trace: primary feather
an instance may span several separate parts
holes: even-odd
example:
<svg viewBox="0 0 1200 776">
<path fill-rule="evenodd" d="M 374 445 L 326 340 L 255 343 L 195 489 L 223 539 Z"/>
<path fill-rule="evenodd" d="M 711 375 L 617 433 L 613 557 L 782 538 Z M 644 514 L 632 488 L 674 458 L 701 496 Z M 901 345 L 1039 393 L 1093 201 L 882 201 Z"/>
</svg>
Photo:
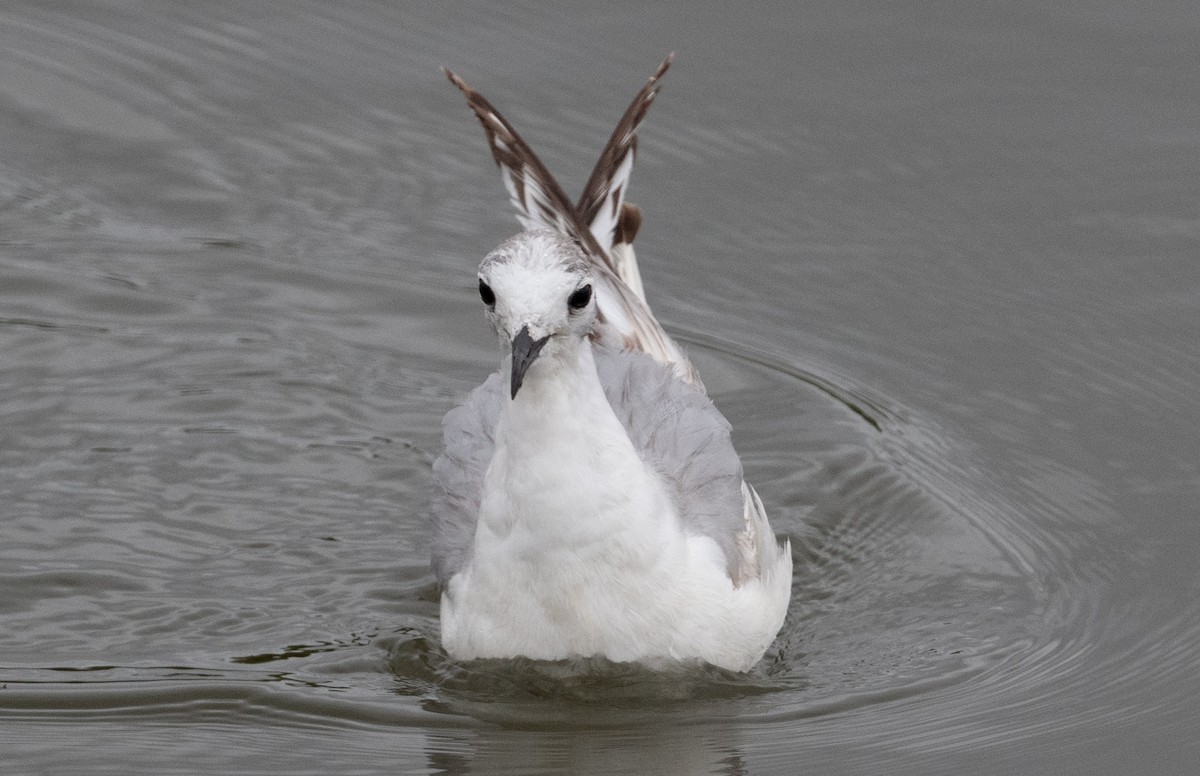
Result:
<svg viewBox="0 0 1200 776">
<path fill-rule="evenodd" d="M 647 306 L 630 244 L 641 220 L 636 208 L 622 206 L 636 149 L 636 133 L 673 58 L 669 55 L 634 99 L 594 168 L 577 210 L 570 202 L 561 187 L 509 122 L 483 96 L 452 71 L 444 70 L 448 78 L 463 93 L 485 132 L 489 147 L 520 222 L 525 229 L 547 228 L 577 241 L 595 266 L 601 319 L 609 323 L 621 346 L 644 351 L 661 362 L 668 364 L 687 382 L 700 383 L 699 374 L 676 343 L 666 334 Z M 620 226 L 623 239 L 613 252 L 613 241 Z M 611 211 L 616 204 L 615 219 L 605 213 L 605 201 Z"/>
</svg>

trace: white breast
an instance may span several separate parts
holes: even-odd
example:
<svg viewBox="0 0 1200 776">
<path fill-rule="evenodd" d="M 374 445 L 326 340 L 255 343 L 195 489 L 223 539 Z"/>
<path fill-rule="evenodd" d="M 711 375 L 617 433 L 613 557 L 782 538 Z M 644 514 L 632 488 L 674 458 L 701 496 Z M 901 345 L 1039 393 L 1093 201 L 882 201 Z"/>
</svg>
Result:
<svg viewBox="0 0 1200 776">
<path fill-rule="evenodd" d="M 721 550 L 711 538 L 684 534 L 662 478 L 643 463 L 605 399 L 596 376 L 589 348 L 584 347 L 578 364 L 529 376 L 518 399 L 506 406 L 496 432 L 496 451 L 486 477 L 471 563 L 451 580 L 442 599 L 443 644 L 459 660 L 481 657 L 553 659 L 598 655 L 621 661 L 667 658 L 696 658 L 741 671 L 757 660 L 781 625 L 784 610 L 770 601 L 787 600 L 791 558 L 773 574 L 734 588 Z"/>
</svg>

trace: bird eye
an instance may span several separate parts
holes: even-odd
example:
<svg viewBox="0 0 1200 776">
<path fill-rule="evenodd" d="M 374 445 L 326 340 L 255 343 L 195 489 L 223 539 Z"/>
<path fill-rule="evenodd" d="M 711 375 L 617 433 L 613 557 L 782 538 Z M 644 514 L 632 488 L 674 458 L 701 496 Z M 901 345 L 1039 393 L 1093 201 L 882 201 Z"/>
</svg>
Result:
<svg viewBox="0 0 1200 776">
<path fill-rule="evenodd" d="M 571 310 L 577 311 L 586 307 L 590 301 L 592 296 L 592 288 L 589 283 L 575 291 L 568 299 L 568 305 Z"/>
<path fill-rule="evenodd" d="M 496 299 L 494 292 L 486 282 L 480 279 L 479 284 L 479 293 L 482 300 L 487 306 L 491 307 L 495 305 Z"/>
</svg>

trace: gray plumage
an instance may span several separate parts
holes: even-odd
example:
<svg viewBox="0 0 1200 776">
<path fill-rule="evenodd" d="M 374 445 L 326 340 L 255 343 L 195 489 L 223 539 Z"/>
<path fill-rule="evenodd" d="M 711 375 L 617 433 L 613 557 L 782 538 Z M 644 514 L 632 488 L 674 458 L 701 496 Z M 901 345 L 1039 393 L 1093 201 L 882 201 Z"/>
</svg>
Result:
<svg viewBox="0 0 1200 776">
<path fill-rule="evenodd" d="M 723 550 L 731 578 L 742 578 L 744 559 L 736 546 L 737 537 L 745 528 L 743 515 L 742 466 L 730 440 L 730 425 L 701 390 L 680 380 L 672 369 L 643 354 L 592 344 L 596 368 L 607 399 L 643 460 L 657 472 L 669 488 L 685 532 L 712 537 Z M 445 452 L 433 465 L 439 487 L 432 502 L 437 530 L 433 550 L 434 571 L 443 585 L 470 561 L 485 474 L 494 452 L 494 433 L 502 407 L 506 385 L 501 373 L 494 373 L 461 404 L 449 412 L 443 422 Z"/>
</svg>

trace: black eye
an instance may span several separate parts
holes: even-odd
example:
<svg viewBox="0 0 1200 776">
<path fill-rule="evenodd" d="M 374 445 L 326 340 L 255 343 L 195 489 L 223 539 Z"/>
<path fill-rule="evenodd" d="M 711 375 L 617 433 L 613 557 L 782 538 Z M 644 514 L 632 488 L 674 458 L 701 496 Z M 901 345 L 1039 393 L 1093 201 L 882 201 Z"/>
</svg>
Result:
<svg viewBox="0 0 1200 776">
<path fill-rule="evenodd" d="M 480 278 L 479 285 L 479 293 L 482 300 L 489 307 L 494 306 L 496 299 L 495 294 L 487 283 Z"/>
<path fill-rule="evenodd" d="M 592 286 L 587 284 L 575 291 L 568 299 L 568 305 L 571 310 L 580 310 L 586 307 L 590 301 L 592 296 Z"/>
</svg>

